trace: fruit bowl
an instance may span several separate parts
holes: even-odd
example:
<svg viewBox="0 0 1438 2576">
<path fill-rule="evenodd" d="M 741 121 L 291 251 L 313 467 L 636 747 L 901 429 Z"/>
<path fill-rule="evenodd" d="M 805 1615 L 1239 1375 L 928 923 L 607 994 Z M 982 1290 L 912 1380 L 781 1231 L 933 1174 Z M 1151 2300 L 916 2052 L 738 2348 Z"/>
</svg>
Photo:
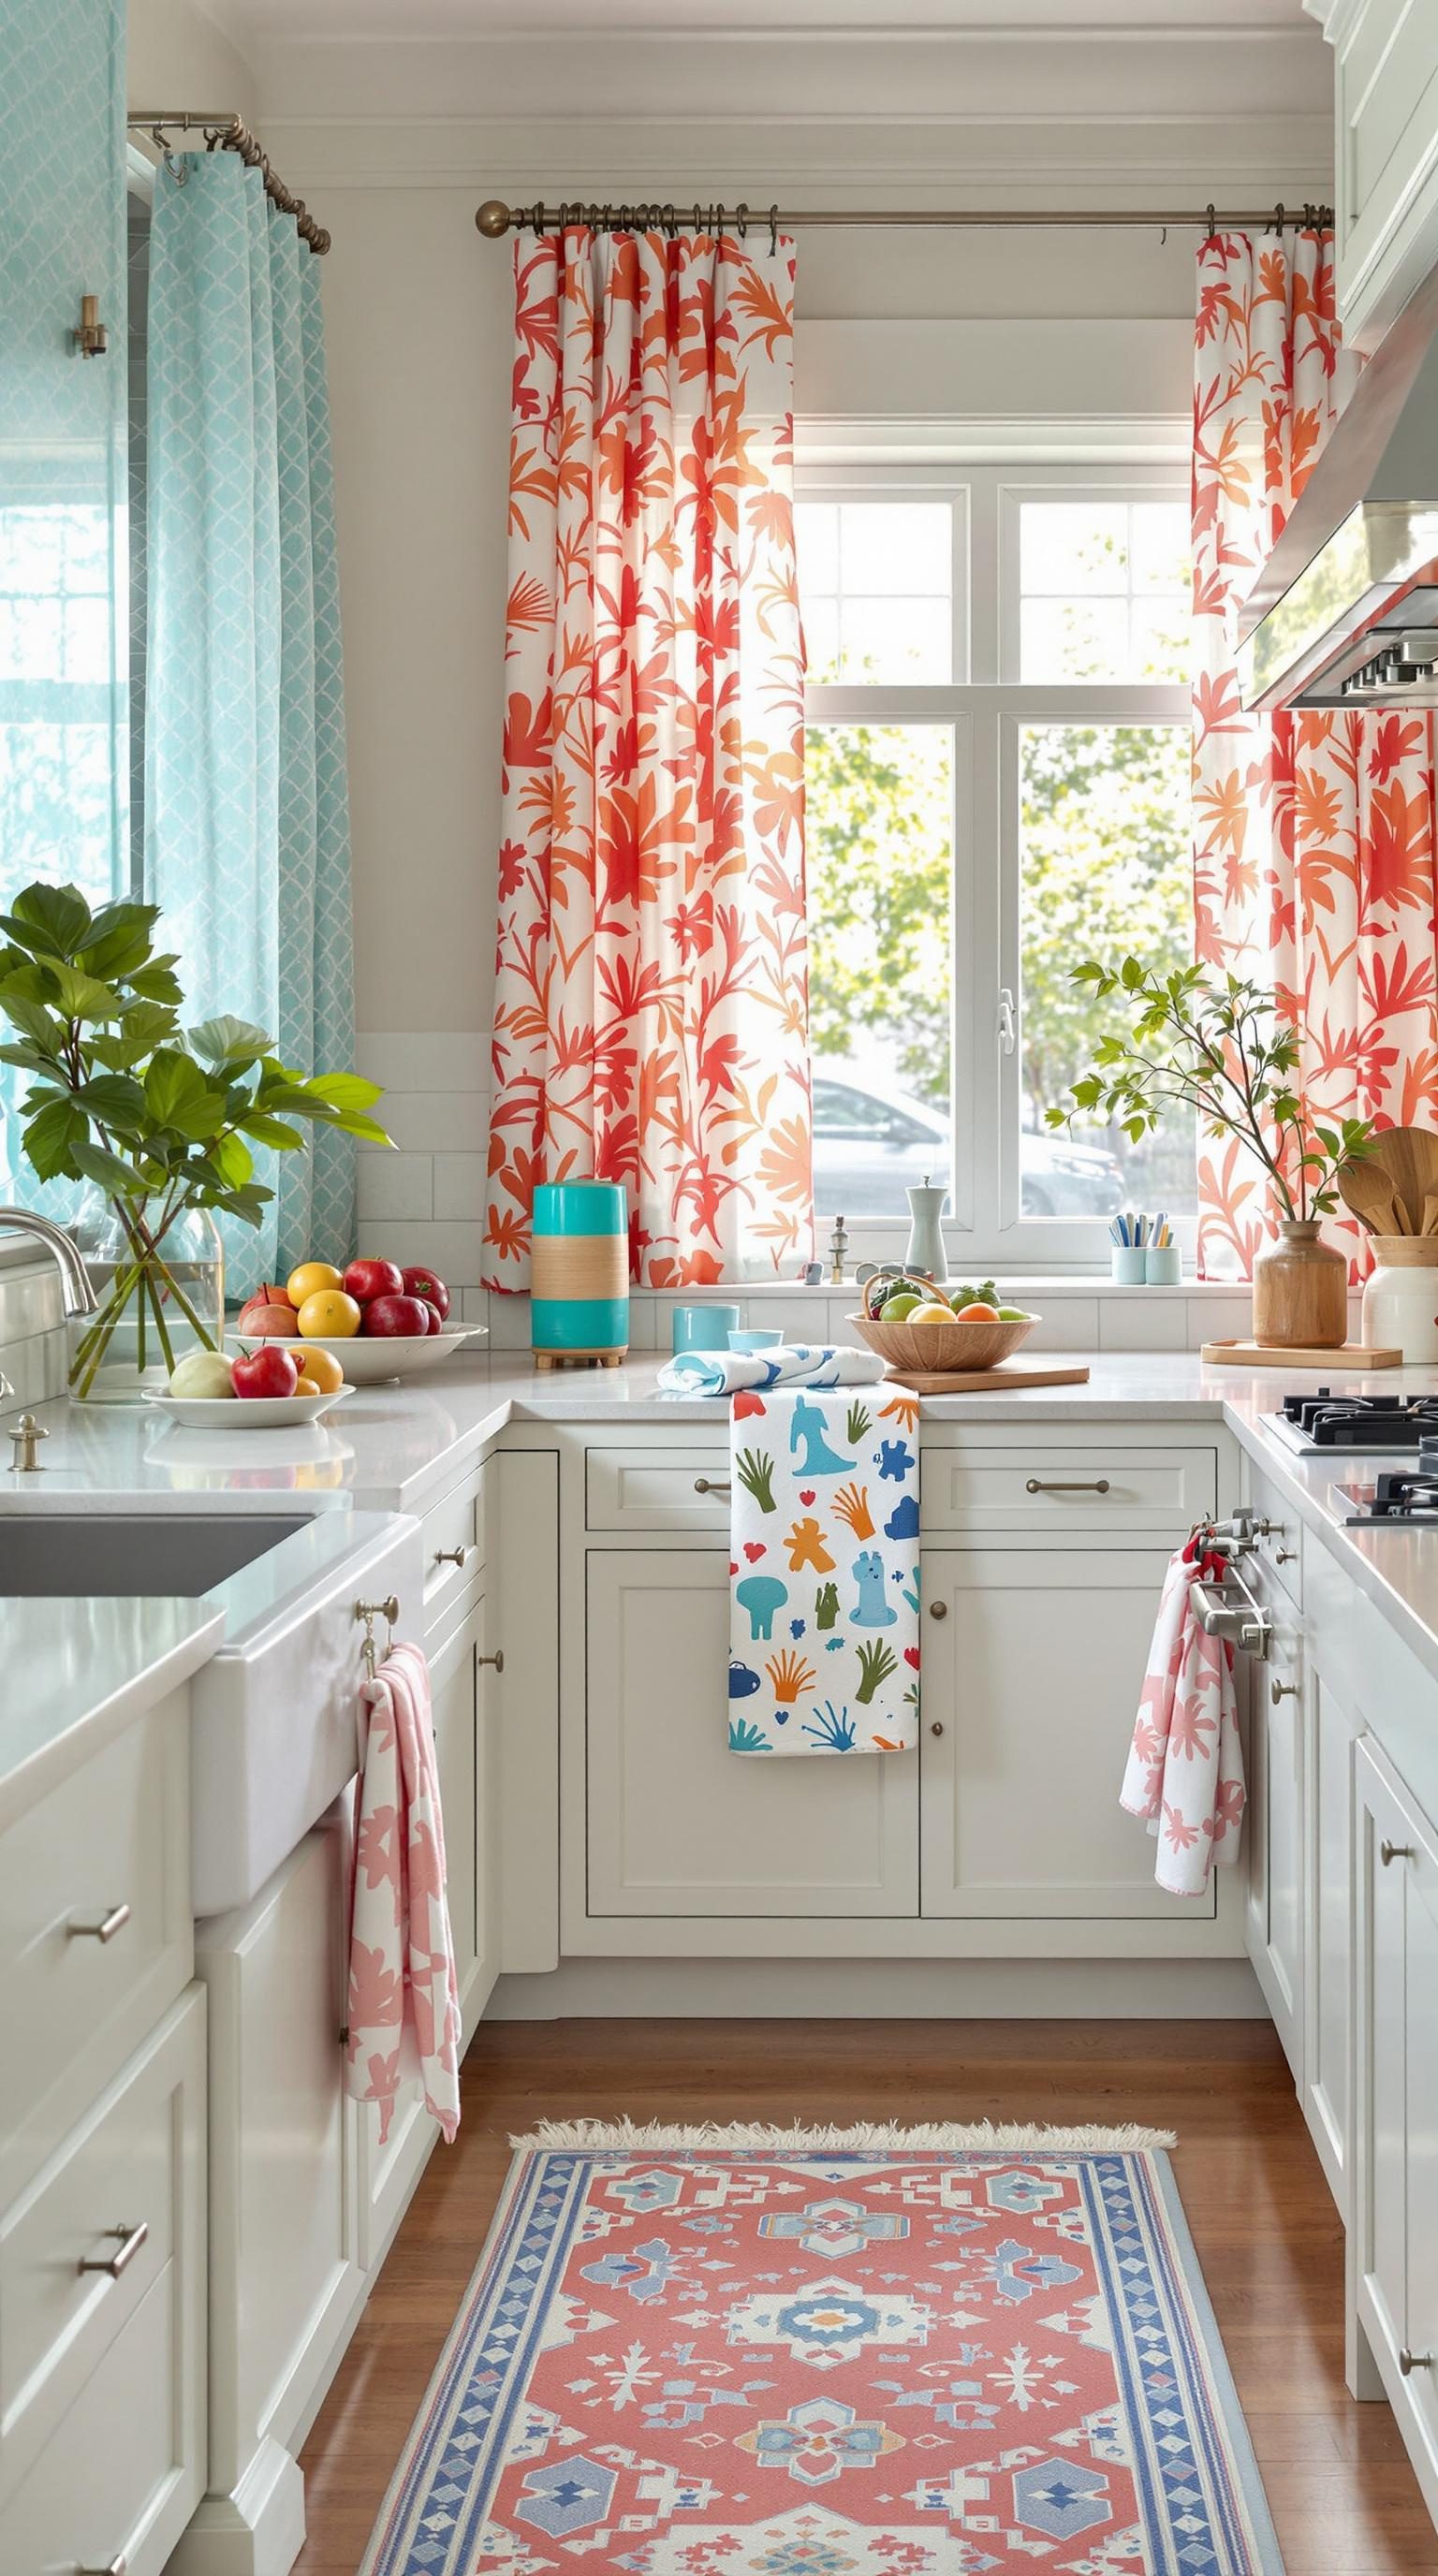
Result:
<svg viewBox="0 0 1438 2576">
<path fill-rule="evenodd" d="M 881 1355 L 893 1372 L 945 1373 L 990 1370 L 1019 1348 L 1041 1318 L 1034 1316 L 1011 1320 L 936 1321 L 922 1324 L 877 1322 L 860 1313 L 847 1318 L 867 1345 Z"/>
<path fill-rule="evenodd" d="M 347 1385 L 327 1393 L 310 1396 L 270 1397 L 218 1397 L 176 1396 L 160 1390 L 145 1390 L 144 1400 L 172 1422 L 186 1428 L 230 1431 L 255 1431 L 317 1422 L 352 1392 Z"/>
<path fill-rule="evenodd" d="M 431 1335 L 330 1337 L 314 1334 L 283 1336 L 230 1335 L 227 1346 L 232 1349 L 260 1347 L 273 1340 L 282 1348 L 299 1341 L 334 1354 L 351 1386 L 376 1384 L 408 1377 L 447 1357 L 486 1328 L 460 1327 Z"/>
</svg>

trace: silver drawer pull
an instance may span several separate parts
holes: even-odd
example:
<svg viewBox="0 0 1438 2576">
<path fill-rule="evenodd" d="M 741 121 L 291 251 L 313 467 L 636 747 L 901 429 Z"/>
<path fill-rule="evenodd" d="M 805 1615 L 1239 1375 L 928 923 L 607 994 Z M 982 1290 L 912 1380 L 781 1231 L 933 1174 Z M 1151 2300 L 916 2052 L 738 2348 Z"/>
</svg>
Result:
<svg viewBox="0 0 1438 2576">
<path fill-rule="evenodd" d="M 1385 1838 L 1380 1844 L 1380 1859 L 1383 1866 L 1388 1867 L 1396 1860 L 1411 1860 L 1415 1855 L 1412 1847 L 1398 1845 Z"/>
<path fill-rule="evenodd" d="M 118 2249 L 113 2256 L 81 2258 L 77 2267 L 81 2274 L 102 2273 L 118 2281 L 148 2240 L 148 2222 L 142 2221 L 133 2226 L 121 2226 L 105 2231 L 108 2237 L 119 2240 Z"/>
<path fill-rule="evenodd" d="M 1084 1481 L 1062 1481 L 1044 1480 L 1031 1477 L 1026 1480 L 1026 1491 L 1031 1494 L 1048 1493 L 1058 1494 L 1091 1492 L 1102 1495 L 1110 1492 L 1110 1481 L 1106 1478 Z"/>
<path fill-rule="evenodd" d="M 121 1902 L 113 1907 L 97 1921 L 74 1921 L 67 1925 L 67 1937 L 94 1938 L 102 1944 L 108 1944 L 131 1920 L 131 1908 L 128 1902 Z"/>
<path fill-rule="evenodd" d="M 437 1565 L 449 1563 L 462 1568 L 466 1562 L 470 1551 L 467 1545 L 462 1544 L 452 1549 L 442 1549 L 434 1551 L 434 1561 Z"/>
<path fill-rule="evenodd" d="M 476 1658 L 477 1665 L 483 1667 L 491 1667 L 498 1673 L 502 1674 L 504 1669 L 504 1654 L 502 1649 L 498 1649 L 491 1655 L 480 1654 Z"/>
<path fill-rule="evenodd" d="M 76 2576 L 127 2576 L 128 2560 L 122 2552 L 103 2567 L 90 2568 L 77 2566 Z"/>
<path fill-rule="evenodd" d="M 730 1479 L 712 1480 L 700 1476 L 694 1483 L 694 1489 L 697 1494 L 703 1495 L 713 1493 L 728 1493 L 731 1489 Z"/>
<path fill-rule="evenodd" d="M 1272 1639 L 1272 1622 L 1256 1603 L 1226 1601 L 1220 1589 L 1202 1581 L 1191 1584 L 1190 1597 L 1194 1611 L 1204 1632 L 1229 1642 L 1242 1652 L 1267 1661 Z"/>
<path fill-rule="evenodd" d="M 1399 2351 L 1398 2358 L 1400 2372 L 1406 2379 L 1416 2370 L 1427 2370 L 1433 2368 L 1433 2356 L 1427 2353 L 1415 2355 L 1409 2348 L 1405 2347 Z"/>
</svg>

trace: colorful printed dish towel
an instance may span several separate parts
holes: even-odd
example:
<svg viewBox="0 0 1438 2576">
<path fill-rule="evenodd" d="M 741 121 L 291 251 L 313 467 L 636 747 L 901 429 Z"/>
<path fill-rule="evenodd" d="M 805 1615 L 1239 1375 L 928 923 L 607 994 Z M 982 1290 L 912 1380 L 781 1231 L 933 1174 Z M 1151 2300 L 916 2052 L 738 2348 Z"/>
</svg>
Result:
<svg viewBox="0 0 1438 2576">
<path fill-rule="evenodd" d="M 907 1751 L 917 1744 L 919 1677 L 919 1400 L 905 1390 L 885 1387 L 851 1395 L 802 1389 L 740 1390 L 731 1402 L 731 1575 L 730 1748 L 740 1753 L 798 1755 Z"/>
<path fill-rule="evenodd" d="M 458 2128 L 460 2015 L 447 1899 L 444 1841 L 427 1663 L 419 1646 L 395 1644 L 361 1690 L 361 1773 L 357 1791 L 348 2008 L 347 2088 L 352 2097 L 380 2104 L 380 2143 L 387 2137 L 399 2085 L 416 2074 L 422 2082 L 426 2105 L 449 2144 Z"/>
<path fill-rule="evenodd" d="M 1204 1632 L 1190 1597 L 1195 1580 L 1221 1580 L 1224 1558 L 1204 1551 L 1198 1536 L 1172 1558 L 1165 1583 L 1120 1800 L 1125 1811 L 1145 1819 L 1158 1842 L 1155 1876 L 1160 1887 L 1177 1896 L 1203 1896 L 1213 1863 L 1237 1859 L 1246 1794 L 1230 1645 Z"/>
<path fill-rule="evenodd" d="M 826 1387 L 878 1384 L 885 1375 L 885 1363 L 878 1354 L 860 1346 L 821 1346 L 797 1345 L 775 1347 L 763 1352 L 688 1351 L 675 1356 L 659 1370 L 657 1383 L 661 1394 L 727 1396 L 740 1389 L 787 1385 Z"/>
</svg>

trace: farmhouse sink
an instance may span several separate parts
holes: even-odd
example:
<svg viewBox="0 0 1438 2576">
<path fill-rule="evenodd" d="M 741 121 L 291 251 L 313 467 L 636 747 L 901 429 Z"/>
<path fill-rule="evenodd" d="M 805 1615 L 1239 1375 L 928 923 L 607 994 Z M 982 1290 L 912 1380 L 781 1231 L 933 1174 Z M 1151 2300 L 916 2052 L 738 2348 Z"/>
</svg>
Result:
<svg viewBox="0 0 1438 2576">
<path fill-rule="evenodd" d="M 202 1918 L 245 1905 L 345 1787 L 357 1769 L 357 1697 L 363 1673 L 356 1602 L 399 1597 L 401 1632 L 415 1633 L 422 1606 L 422 1562 L 418 1521 L 400 1515 L 327 1510 L 310 1517 L 253 1511 L 218 1513 L 34 1512 L 0 1508 L 0 1597 L 204 1597 L 225 1610 L 222 1644 L 191 1681 L 191 1835 L 194 1914 Z"/>
</svg>

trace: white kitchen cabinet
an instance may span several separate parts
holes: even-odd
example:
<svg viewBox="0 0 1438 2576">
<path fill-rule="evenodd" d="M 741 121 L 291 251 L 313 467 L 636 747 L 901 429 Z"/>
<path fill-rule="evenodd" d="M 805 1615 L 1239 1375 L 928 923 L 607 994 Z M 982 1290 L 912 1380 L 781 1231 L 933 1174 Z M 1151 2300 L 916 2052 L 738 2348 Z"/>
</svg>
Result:
<svg viewBox="0 0 1438 2576">
<path fill-rule="evenodd" d="M 1357 1881 L 1355 2262 L 1358 2314 L 1431 2510 L 1438 2514 L 1438 2109 L 1438 1833 L 1369 1737 L 1356 1750 Z"/>
<path fill-rule="evenodd" d="M 352 2125 L 344 2089 L 342 2044 L 349 1839 L 343 1809 L 337 1809 L 298 1846 L 248 1907 L 197 1926 L 196 1961 L 210 1998 L 210 2234 L 211 2398 L 209 2491 L 175 2559 L 175 2576 L 210 2576 L 231 2566 L 249 2576 L 288 2566 L 303 2537 L 303 2487 L 289 2444 L 331 2370 L 361 2284 Z"/>
<path fill-rule="evenodd" d="M 788 1760 L 738 1756 L 728 1751 L 728 1555 L 723 1548 L 590 1550 L 587 1557 L 586 1732 L 587 1911 L 591 1917 L 912 1917 L 918 1912 L 917 1816 L 914 1758 Z"/>
<path fill-rule="evenodd" d="M 1350 2203 L 1353 1857 L 1353 1750 L 1362 1722 L 1340 1689 L 1322 1670 L 1309 1670 L 1303 1764 L 1303 1851 L 1306 1864 L 1305 2023 L 1301 2100 L 1338 2209 L 1347 2219 Z"/>
<path fill-rule="evenodd" d="M 922 1903 L 924 1915 L 1053 1920 L 1057 1946 L 1070 1946 L 1056 1927 L 1106 1918 L 1213 1918 L 1214 1898 L 1178 1901 L 1155 1886 L 1153 1842 L 1117 1803 L 1168 1553 L 1143 1547 L 1028 1550 L 927 1548 L 923 1558 L 922 1779 Z"/>
<path fill-rule="evenodd" d="M 1438 258 L 1438 11 L 1431 0 L 1304 0 L 1310 14 L 1322 21 L 1335 59 L 1336 281 L 1339 316 L 1349 342 L 1370 351 Z"/>
<path fill-rule="evenodd" d="M 1243 1576 L 1265 1607 L 1273 1627 L 1269 1660 L 1237 1658 L 1240 1689 L 1247 1689 L 1246 1770 L 1248 1801 L 1242 1836 L 1247 1855 L 1245 1940 L 1248 1952 L 1302 2098 L 1304 2094 L 1305 1992 L 1308 1871 L 1306 1857 L 1304 1674 L 1303 1650 L 1293 1602 L 1247 1558 Z"/>
</svg>

